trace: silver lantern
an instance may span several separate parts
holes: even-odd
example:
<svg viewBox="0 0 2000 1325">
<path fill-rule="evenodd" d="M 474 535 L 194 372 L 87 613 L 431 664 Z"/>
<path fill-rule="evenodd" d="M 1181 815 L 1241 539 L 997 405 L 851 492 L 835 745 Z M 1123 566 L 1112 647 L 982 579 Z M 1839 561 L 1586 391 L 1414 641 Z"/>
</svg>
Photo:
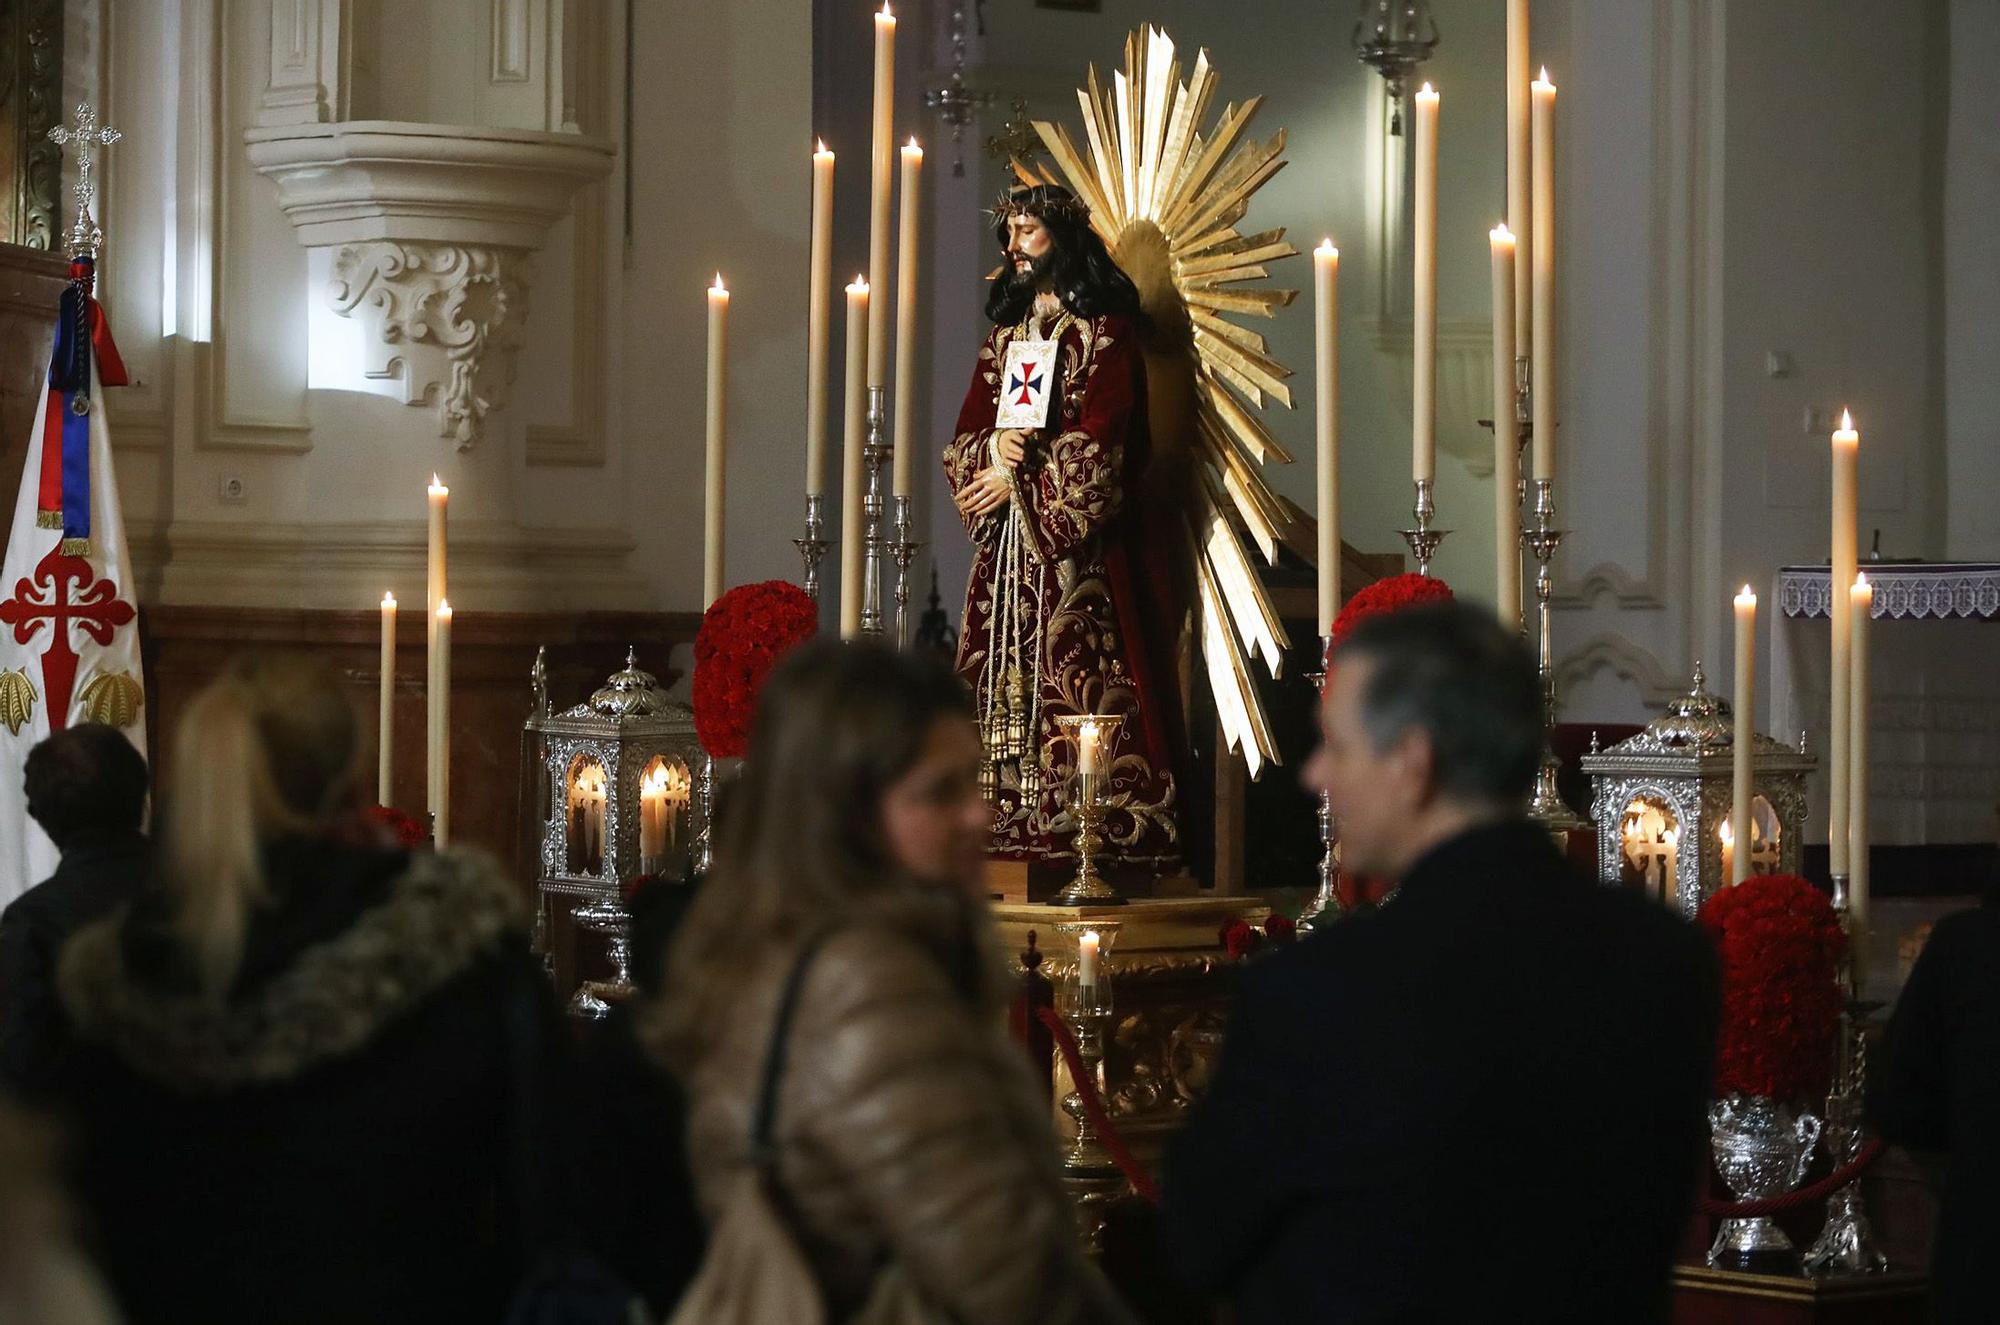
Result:
<svg viewBox="0 0 2000 1325">
<path fill-rule="evenodd" d="M 626 961 L 630 918 L 623 905 L 623 885 L 639 875 L 660 874 L 686 877 L 701 824 L 693 777 L 703 758 L 690 708 L 668 698 L 628 649 L 627 664 L 584 702 L 559 713 L 548 712 L 545 683 L 538 667 L 535 710 L 525 726 L 538 751 L 535 798 L 539 832 L 539 893 L 544 904 L 575 905 L 572 914 L 582 928 L 606 936 L 614 969 L 611 981 L 585 983 L 570 1002 L 573 1014 L 596 1018 L 608 1014 L 610 1002 L 630 992 Z"/>
<path fill-rule="evenodd" d="M 1692 919 L 1708 896 L 1729 880 L 1729 854 L 1747 844 L 1753 873 L 1799 873 L 1807 801 L 1805 781 L 1816 759 L 1759 733 L 1754 737 L 1752 819 L 1746 844 L 1741 827 L 1728 822 L 1733 786 L 1733 724 L 1730 704 L 1707 690 L 1702 665 L 1695 664 L 1691 692 L 1669 704 L 1667 712 L 1635 735 L 1600 752 L 1595 742 L 1580 762 L 1594 784 L 1593 814 L 1598 840 L 1598 872 L 1603 883 L 1639 886 Z"/>
</svg>

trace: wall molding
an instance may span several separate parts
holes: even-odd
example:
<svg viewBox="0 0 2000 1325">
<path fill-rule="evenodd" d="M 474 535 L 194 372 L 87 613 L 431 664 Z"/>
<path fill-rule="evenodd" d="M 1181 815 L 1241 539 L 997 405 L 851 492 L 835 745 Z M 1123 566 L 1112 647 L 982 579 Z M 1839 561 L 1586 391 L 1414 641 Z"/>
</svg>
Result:
<svg viewBox="0 0 2000 1325">
<path fill-rule="evenodd" d="M 1689 679 L 1669 671 L 1651 651 L 1623 634 L 1607 632 L 1591 637 L 1580 647 L 1566 651 L 1554 672 L 1558 694 L 1571 690 L 1598 670 L 1607 668 L 1620 678 L 1633 684 L 1649 707 L 1661 706 L 1688 692 Z"/>
</svg>

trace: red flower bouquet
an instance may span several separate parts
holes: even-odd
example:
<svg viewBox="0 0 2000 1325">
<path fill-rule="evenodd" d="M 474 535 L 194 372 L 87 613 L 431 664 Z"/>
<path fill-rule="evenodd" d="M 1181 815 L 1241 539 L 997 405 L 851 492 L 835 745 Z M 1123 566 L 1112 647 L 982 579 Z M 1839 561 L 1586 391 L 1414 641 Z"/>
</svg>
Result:
<svg viewBox="0 0 2000 1325">
<path fill-rule="evenodd" d="M 1356 593 L 1339 611 L 1332 626 L 1332 637 L 1337 644 L 1362 621 L 1372 617 L 1428 603 L 1454 600 L 1455 595 L 1447 583 L 1437 578 L 1411 573 L 1403 573 L 1380 580 Z"/>
<path fill-rule="evenodd" d="M 697 734 L 706 752 L 719 759 L 743 755 L 761 687 L 780 655 L 813 636 L 817 629 L 817 607 L 804 591 L 786 581 L 774 580 L 736 587 L 721 595 L 706 611 L 696 638 L 692 696 Z"/>
<path fill-rule="evenodd" d="M 418 819 L 397 808 L 377 804 L 367 807 L 364 812 L 366 820 L 379 836 L 407 849 L 415 849 L 425 846 L 429 839 L 428 829 Z"/>
<path fill-rule="evenodd" d="M 1831 1078 L 1841 1006 L 1837 969 L 1846 941 L 1828 898 L 1806 880 L 1795 875 L 1756 875 L 1712 895 L 1698 913 L 1700 922 L 1716 943 L 1721 958 L 1722 1000 L 1715 1080 L 1717 1095 L 1739 1092 L 1788 1104 L 1824 1093 Z"/>
<path fill-rule="evenodd" d="M 1218 932 L 1218 940 L 1231 959 L 1240 960 L 1255 954 L 1267 945 L 1280 946 L 1294 942 L 1297 937 L 1296 923 L 1287 917 L 1275 914 L 1268 917 L 1261 932 L 1246 919 L 1238 918 L 1226 923 Z"/>
</svg>

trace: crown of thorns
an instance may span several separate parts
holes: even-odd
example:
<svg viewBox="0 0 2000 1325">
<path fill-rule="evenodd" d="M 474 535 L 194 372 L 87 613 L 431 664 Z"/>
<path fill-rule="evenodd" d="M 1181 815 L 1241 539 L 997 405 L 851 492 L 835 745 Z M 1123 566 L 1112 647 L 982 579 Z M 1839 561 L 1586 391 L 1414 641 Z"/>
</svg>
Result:
<svg viewBox="0 0 2000 1325">
<path fill-rule="evenodd" d="M 989 211 L 996 223 L 1017 215 L 1032 215 L 1045 219 L 1060 218 L 1088 227 L 1091 216 L 1090 209 L 1074 195 L 1062 194 L 1046 194 L 1040 198 L 1032 198 L 1027 186 L 1021 186 L 1004 193 Z"/>
</svg>

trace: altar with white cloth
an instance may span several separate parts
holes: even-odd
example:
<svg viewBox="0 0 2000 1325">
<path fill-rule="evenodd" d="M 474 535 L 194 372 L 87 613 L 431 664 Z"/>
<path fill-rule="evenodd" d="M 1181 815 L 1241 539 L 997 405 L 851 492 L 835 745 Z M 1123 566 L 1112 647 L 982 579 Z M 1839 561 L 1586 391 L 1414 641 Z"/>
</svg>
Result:
<svg viewBox="0 0 2000 1325">
<path fill-rule="evenodd" d="M 1973 844 L 1994 841 L 1996 804 L 2000 804 L 2000 691 L 1994 684 L 2000 668 L 2000 564 L 1864 562 L 1861 567 L 1874 586 L 1869 825 L 1874 843 L 1890 846 Z M 1773 734 L 1792 741 L 1803 731 L 1810 749 L 1823 755 L 1828 747 L 1829 639 L 1829 573 L 1825 566 L 1784 566 L 1777 571 L 1771 629 Z M 1823 763 L 1813 775 L 1807 841 L 1825 841 L 1826 771 Z"/>
</svg>

